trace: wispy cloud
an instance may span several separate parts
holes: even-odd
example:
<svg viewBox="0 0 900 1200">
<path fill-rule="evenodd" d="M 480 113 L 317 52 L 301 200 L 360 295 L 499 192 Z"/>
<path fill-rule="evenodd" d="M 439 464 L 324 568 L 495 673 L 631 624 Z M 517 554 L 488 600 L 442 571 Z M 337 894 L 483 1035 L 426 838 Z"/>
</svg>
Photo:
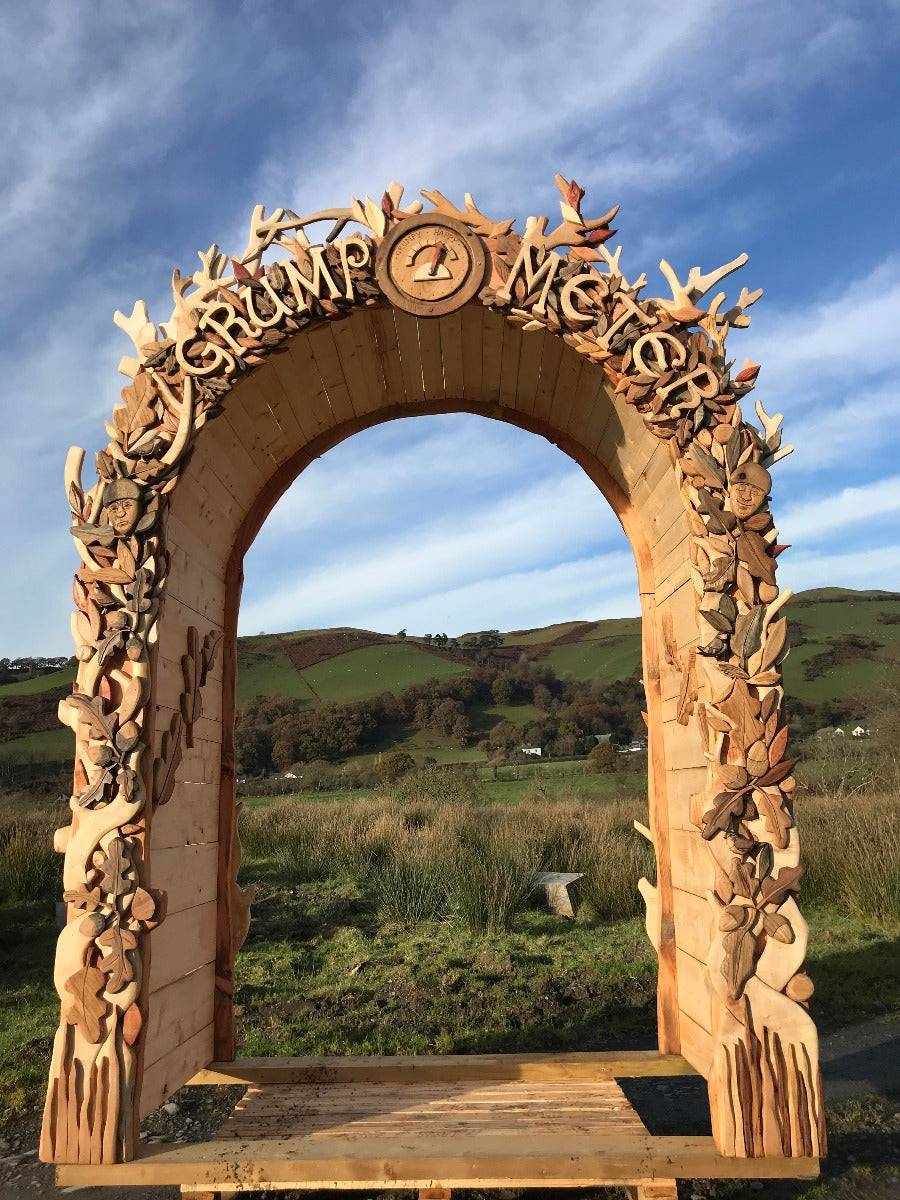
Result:
<svg viewBox="0 0 900 1200">
<path fill-rule="evenodd" d="M 833 537 L 835 533 L 859 524 L 882 524 L 885 519 L 900 516 L 900 475 L 894 475 L 859 487 L 848 487 L 835 494 L 823 496 L 790 507 L 779 516 L 778 523 L 783 534 L 794 543 L 806 543 Z"/>
</svg>

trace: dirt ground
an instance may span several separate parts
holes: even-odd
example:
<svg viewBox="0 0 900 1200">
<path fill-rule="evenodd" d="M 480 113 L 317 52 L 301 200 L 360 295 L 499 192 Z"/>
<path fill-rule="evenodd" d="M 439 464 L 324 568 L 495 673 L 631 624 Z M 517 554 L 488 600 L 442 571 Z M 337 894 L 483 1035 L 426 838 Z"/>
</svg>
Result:
<svg viewBox="0 0 900 1200">
<path fill-rule="evenodd" d="M 760 1196 L 781 1200 L 808 1195 L 816 1200 L 899 1200 L 900 1184 L 900 1021 L 891 1017 L 878 1017 L 831 1033 L 822 1038 L 821 1059 L 831 1126 L 831 1149 L 820 1184 L 691 1181 L 680 1184 L 680 1200 L 736 1200 Z M 63 1196 L 79 1200 L 177 1200 L 177 1188 L 60 1189 L 55 1184 L 53 1169 L 36 1161 L 39 1112 L 33 1110 L 16 1129 L 8 1126 L 0 1140 L 0 1195 L 3 1200 L 48 1200 Z M 625 1090 L 652 1133 L 708 1133 L 708 1113 L 702 1081 L 690 1079 L 626 1081 Z M 241 1093 L 237 1087 L 183 1089 L 167 1107 L 145 1120 L 141 1138 L 147 1142 L 188 1142 L 204 1140 L 220 1126 Z M 592 1189 L 590 1194 L 611 1197 L 622 1192 Z M 518 1193 L 501 1191 L 501 1200 L 511 1200 Z M 478 1193 L 465 1193 L 473 1200 Z"/>
</svg>

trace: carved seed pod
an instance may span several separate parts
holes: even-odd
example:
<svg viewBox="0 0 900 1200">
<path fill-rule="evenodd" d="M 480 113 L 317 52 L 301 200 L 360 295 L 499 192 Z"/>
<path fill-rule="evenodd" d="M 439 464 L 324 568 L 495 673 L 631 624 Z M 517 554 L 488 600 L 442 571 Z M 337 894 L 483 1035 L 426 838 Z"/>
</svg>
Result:
<svg viewBox="0 0 900 1200">
<path fill-rule="evenodd" d="M 130 661 L 139 661 L 143 652 L 143 642 L 140 637 L 133 635 L 128 640 L 126 644 L 126 654 Z"/>
<path fill-rule="evenodd" d="M 767 748 L 764 742 L 760 740 L 752 744 L 749 748 L 746 755 L 746 769 L 753 778 L 763 775 L 768 769 L 769 765 Z"/>
</svg>

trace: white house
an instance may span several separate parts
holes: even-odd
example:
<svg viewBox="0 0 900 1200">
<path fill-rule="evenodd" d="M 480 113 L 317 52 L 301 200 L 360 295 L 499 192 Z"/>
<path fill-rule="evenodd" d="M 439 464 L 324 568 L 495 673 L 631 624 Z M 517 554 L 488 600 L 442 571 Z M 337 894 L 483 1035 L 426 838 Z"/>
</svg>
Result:
<svg viewBox="0 0 900 1200">
<path fill-rule="evenodd" d="M 524 746 L 520 748 L 520 752 L 524 754 L 537 757 L 542 756 L 542 748 L 538 746 L 534 746 L 528 747 Z"/>
</svg>

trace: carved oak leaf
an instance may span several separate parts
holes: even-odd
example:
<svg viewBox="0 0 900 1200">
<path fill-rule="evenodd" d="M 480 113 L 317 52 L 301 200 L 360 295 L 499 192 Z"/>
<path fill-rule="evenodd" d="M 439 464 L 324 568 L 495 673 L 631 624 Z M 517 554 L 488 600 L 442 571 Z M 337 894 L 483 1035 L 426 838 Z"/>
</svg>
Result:
<svg viewBox="0 0 900 1200">
<path fill-rule="evenodd" d="M 98 936 L 96 941 L 103 954 L 98 969 L 108 976 L 107 989 L 113 993 L 121 991 L 124 986 L 134 978 L 134 968 L 127 955 L 127 951 L 137 949 L 137 939 L 132 932 L 117 925 L 111 925 Z"/>
<path fill-rule="evenodd" d="M 112 742 L 115 733 L 116 721 L 115 716 L 108 716 L 104 713 L 102 699 L 98 697 L 93 699 L 82 693 L 74 692 L 65 698 L 63 702 L 77 711 L 81 721 L 85 722 L 90 726 L 91 732 L 94 736 Z"/>
<path fill-rule="evenodd" d="M 100 863 L 100 869 L 102 873 L 101 887 L 105 893 L 117 897 L 126 893 L 131 889 L 131 884 L 127 877 L 127 873 L 131 866 L 128 856 L 126 843 L 120 838 L 114 838 L 110 843 L 108 848 Z"/>
<path fill-rule="evenodd" d="M 94 966 L 86 965 L 66 981 L 65 989 L 71 997 L 65 1011 L 65 1018 L 67 1022 L 78 1026 L 86 1040 L 93 1045 L 101 1042 L 101 1021 L 106 1015 L 108 1008 L 107 1002 L 102 995 L 106 982 L 104 973 Z"/>
<path fill-rule="evenodd" d="M 87 912 L 94 912 L 102 906 L 103 902 L 99 887 L 95 887 L 89 890 L 82 886 L 78 888 L 64 891 L 63 898 L 65 902 Z"/>
<path fill-rule="evenodd" d="M 766 830 L 772 838 L 774 846 L 779 849 L 787 848 L 789 841 L 789 831 L 793 823 L 791 817 L 782 806 L 782 797 L 777 788 L 767 788 L 763 789 L 755 789 L 753 793 L 753 800 L 760 814 L 764 817 Z"/>
<path fill-rule="evenodd" d="M 767 544 L 760 534 L 752 531 L 745 531 L 737 537 L 736 547 L 738 559 L 745 564 L 751 575 L 758 580 L 774 585 L 775 579 L 775 561 L 768 552 Z"/>
<path fill-rule="evenodd" d="M 804 868 L 798 867 L 783 867 L 776 877 L 769 876 L 761 882 L 761 891 L 765 903 L 781 904 L 790 892 L 795 892 L 799 890 L 799 882 L 804 873 Z"/>
<path fill-rule="evenodd" d="M 155 807 L 165 804 L 171 797 L 175 784 L 175 775 L 182 758 L 182 742 L 183 718 L 180 710 L 171 717 L 169 729 L 163 732 L 161 743 L 161 754 L 154 759 L 153 772 L 153 802 Z"/>
</svg>

